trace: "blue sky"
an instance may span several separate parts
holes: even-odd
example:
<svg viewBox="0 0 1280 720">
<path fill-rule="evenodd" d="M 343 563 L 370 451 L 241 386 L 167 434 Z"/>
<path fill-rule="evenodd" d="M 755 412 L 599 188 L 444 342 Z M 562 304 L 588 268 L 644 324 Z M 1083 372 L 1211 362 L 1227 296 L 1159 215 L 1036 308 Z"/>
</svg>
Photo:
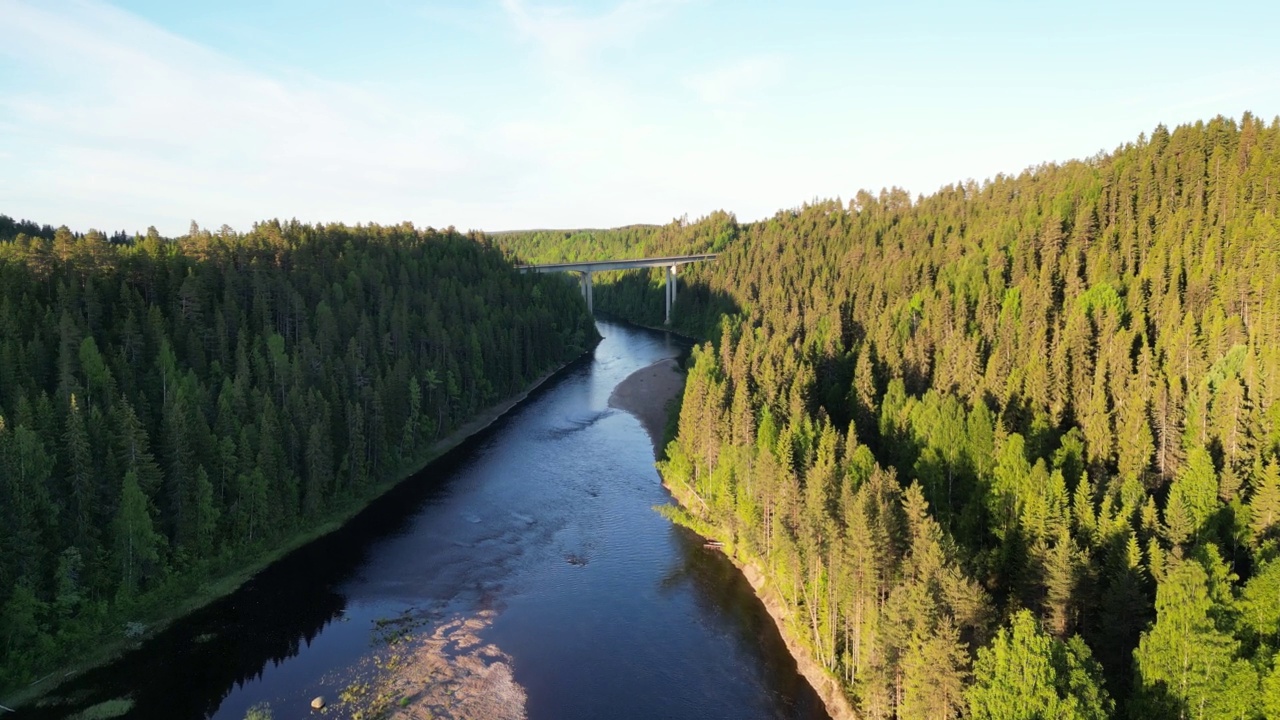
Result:
<svg viewBox="0 0 1280 720">
<path fill-rule="evenodd" d="M 0 0 L 0 213 L 71 227 L 184 234 L 190 222 L 245 230 L 260 219 L 397 223 L 484 229 L 604 226 L 669 220 L 725 208 L 750 221 L 808 201 L 896 185 L 925 195 L 945 184 L 1108 151 L 1155 127 L 1250 111 L 1268 120 L 1280 113 L 1280 3 L 968 2 L 785 2 L 742 0 L 567 0 L 196 2 L 145 0 Z"/>
</svg>

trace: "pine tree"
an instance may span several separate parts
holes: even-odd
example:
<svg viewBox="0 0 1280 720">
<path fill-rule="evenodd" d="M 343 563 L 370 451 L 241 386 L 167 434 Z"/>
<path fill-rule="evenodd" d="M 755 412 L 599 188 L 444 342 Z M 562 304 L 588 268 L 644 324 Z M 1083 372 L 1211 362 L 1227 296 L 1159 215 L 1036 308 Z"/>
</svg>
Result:
<svg viewBox="0 0 1280 720">
<path fill-rule="evenodd" d="M 1181 545 L 1190 541 L 1195 535 L 1197 531 L 1197 524 L 1191 510 L 1187 506 L 1184 493 L 1171 493 L 1167 501 L 1164 513 L 1164 536 L 1174 545 Z"/>
<path fill-rule="evenodd" d="M 1269 542 L 1275 542 L 1280 531 L 1280 464 L 1274 457 L 1262 467 L 1255 469 L 1249 503 L 1250 528 L 1253 535 L 1255 547 L 1259 547 Z"/>
<path fill-rule="evenodd" d="M 1246 631 L 1245 636 L 1260 640 L 1274 647 L 1280 643 L 1280 595 L 1280 559 L 1272 559 L 1263 564 L 1245 584 L 1240 598 L 1239 607 L 1240 624 Z"/>
<path fill-rule="evenodd" d="M 48 636 L 46 627 L 41 621 L 47 614 L 47 603 L 41 600 L 34 589 L 26 582 L 21 582 L 13 590 L 0 615 L 0 646 L 9 660 L 6 665 L 0 668 L 0 677 L 11 682 L 29 680 L 31 673 L 22 671 L 24 667 L 29 667 L 53 649 L 53 640 Z"/>
<path fill-rule="evenodd" d="M 192 516 L 192 550 L 199 559 L 207 560 L 213 554 L 217 537 L 217 529 L 219 518 L 219 510 L 215 501 L 213 486 L 203 465 L 199 465 L 196 469 L 194 481 L 192 485 L 193 494 L 191 506 Z"/>
<path fill-rule="evenodd" d="M 1143 634 L 1134 656 L 1138 675 L 1135 701 L 1145 717 L 1173 717 L 1232 718 L 1250 716 L 1257 701 L 1258 676 L 1248 662 L 1239 658 L 1240 643 L 1218 626 L 1214 619 L 1222 614 L 1209 592 L 1209 576 L 1197 561 L 1183 561 L 1175 564 L 1166 574 L 1157 591 L 1155 624 Z"/>
<path fill-rule="evenodd" d="M 139 485 L 136 473 L 129 471 L 124 475 L 118 512 L 114 523 L 115 539 L 115 551 L 120 570 L 119 581 L 119 592 L 126 597 L 136 593 L 140 584 L 157 572 L 163 538 L 155 529 L 149 502 Z"/>
<path fill-rule="evenodd" d="M 1050 631 L 1057 639 L 1064 639 L 1074 629 L 1075 617 L 1075 599 L 1078 574 L 1076 552 L 1065 526 L 1059 533 L 1055 543 L 1044 554 L 1045 620 Z"/>
<path fill-rule="evenodd" d="M 1179 532 L 1185 530 L 1188 536 L 1196 536 L 1203 530 L 1218 506 L 1218 480 L 1211 457 L 1206 449 L 1201 446 L 1190 449 L 1186 465 L 1171 485 L 1169 503 L 1171 508 L 1176 503 L 1180 514 L 1185 513 L 1185 516 L 1176 518 L 1180 523 L 1185 520 L 1187 524 L 1186 528 L 1178 527 Z M 1170 522 L 1167 508 L 1166 513 L 1166 525 Z"/>
<path fill-rule="evenodd" d="M 1102 720 L 1111 716 L 1113 705 L 1102 684 L 1102 669 L 1092 658 L 1087 646 L 1076 637 L 1071 643 L 1064 643 L 1044 633 L 1030 613 L 1024 610 L 1014 614 L 1009 627 L 1000 629 L 989 647 L 979 648 L 974 669 L 974 682 L 965 695 L 972 720 L 1036 720 L 1042 718 Z"/>
<path fill-rule="evenodd" d="M 48 563 L 49 549 L 56 541 L 52 526 L 55 513 L 49 487 L 56 460 L 47 452 L 37 433 L 22 424 L 11 429 L 0 415 L 0 495 L 4 500 L 0 510 L 8 540 L 3 549 L 10 575 L 7 579 L 11 582 L 24 582 L 31 586 L 36 585 Z"/>
<path fill-rule="evenodd" d="M 1271 659 L 1271 671 L 1263 678 L 1260 705 L 1262 716 L 1266 718 L 1273 718 L 1280 717 L 1280 651 Z"/>
<path fill-rule="evenodd" d="M 1148 398 L 1140 389 L 1131 389 L 1132 394 L 1127 397 L 1121 408 L 1116 430 L 1117 434 L 1117 467 L 1121 477 L 1135 477 L 1141 479 L 1149 466 L 1154 448 L 1154 443 L 1147 414 Z"/>
<path fill-rule="evenodd" d="M 69 511 L 66 517 L 66 540 L 79 550 L 82 556 L 95 556 L 98 541 L 95 517 L 98 508 L 97 481 L 90 443 L 83 416 L 77 396 L 73 393 L 70 397 L 65 432 L 63 436 L 66 460 L 67 504 Z"/>
<path fill-rule="evenodd" d="M 421 430 L 422 421 L 421 416 L 421 386 L 416 376 L 410 379 L 408 387 L 408 401 L 409 407 L 408 414 L 405 420 L 400 445 L 398 449 L 398 457 L 409 459 L 416 457 Z"/>
<path fill-rule="evenodd" d="M 968 658 L 964 644 L 960 640 L 958 630 L 948 618 L 944 618 L 931 632 L 917 638 L 910 644 L 902 661 L 902 700 L 898 717 L 927 718 L 940 720 L 961 717 L 964 706 L 964 686 L 968 671 Z"/>
<path fill-rule="evenodd" d="M 129 401 L 122 401 L 114 407 L 113 416 L 117 431 L 118 447 L 117 451 L 124 469 L 133 473 L 140 489 L 148 498 L 154 498 L 161 487 L 163 476 L 150 449 L 150 440 L 147 432 Z"/>
<path fill-rule="evenodd" d="M 308 435 L 305 461 L 306 479 L 303 494 L 303 510 L 309 516 L 314 516 L 323 506 L 328 495 L 332 490 L 333 480 L 332 458 L 329 443 L 325 436 L 324 423 L 316 422 L 311 425 Z"/>
</svg>

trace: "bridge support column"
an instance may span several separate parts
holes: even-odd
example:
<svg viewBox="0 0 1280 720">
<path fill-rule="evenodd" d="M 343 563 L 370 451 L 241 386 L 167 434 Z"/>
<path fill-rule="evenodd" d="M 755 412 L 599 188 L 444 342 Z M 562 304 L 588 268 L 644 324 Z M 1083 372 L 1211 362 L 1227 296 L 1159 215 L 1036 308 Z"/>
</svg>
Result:
<svg viewBox="0 0 1280 720">
<path fill-rule="evenodd" d="M 581 275 L 581 289 L 583 297 L 587 305 L 589 313 L 593 313 L 593 294 L 592 271 L 583 271 Z"/>
<path fill-rule="evenodd" d="M 676 278 L 678 265 L 673 264 L 666 268 L 665 294 L 666 300 L 666 315 L 665 324 L 670 325 L 672 320 L 672 310 L 676 297 L 676 293 L 677 283 Z"/>
</svg>

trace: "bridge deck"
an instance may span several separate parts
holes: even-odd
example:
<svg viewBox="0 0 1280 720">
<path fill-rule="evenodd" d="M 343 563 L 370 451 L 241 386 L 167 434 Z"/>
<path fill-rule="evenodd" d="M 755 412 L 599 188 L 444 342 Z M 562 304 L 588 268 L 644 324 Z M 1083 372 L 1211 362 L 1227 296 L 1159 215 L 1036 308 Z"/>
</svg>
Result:
<svg viewBox="0 0 1280 720">
<path fill-rule="evenodd" d="M 581 272 L 581 290 L 589 312 L 593 312 L 593 285 L 592 276 L 595 272 L 653 267 L 665 267 L 665 280 L 666 323 L 670 325 L 672 308 L 676 298 L 676 272 L 679 265 L 711 260 L 718 256 L 711 252 L 710 254 L 617 260 L 596 261 L 516 266 L 523 271 L 533 271 L 538 273 L 555 272 Z"/>
<path fill-rule="evenodd" d="M 518 269 L 539 272 L 596 272 L 614 270 L 621 270 L 650 267 L 666 267 L 710 260 L 714 259 L 718 254 L 707 254 L 653 258 L 576 262 L 518 266 Z"/>
</svg>

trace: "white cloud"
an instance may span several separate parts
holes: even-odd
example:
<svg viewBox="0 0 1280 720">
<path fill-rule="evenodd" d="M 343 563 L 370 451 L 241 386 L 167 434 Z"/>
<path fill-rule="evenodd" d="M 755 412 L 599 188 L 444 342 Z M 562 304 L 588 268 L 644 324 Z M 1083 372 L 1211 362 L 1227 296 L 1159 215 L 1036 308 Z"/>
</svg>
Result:
<svg viewBox="0 0 1280 720">
<path fill-rule="evenodd" d="M 0 97 L 0 125 L 11 127 L 9 143 L 0 135 L 0 152 L 27 157 L 31 174 L 0 178 L 0 195 L 11 195 L 6 185 L 20 183 L 28 195 L 33 186 L 59 206 L 28 211 L 54 214 L 41 220 L 92 225 L 133 213 L 114 211 L 109 219 L 100 215 L 105 209 L 135 207 L 146 211 L 131 220 L 143 224 L 154 222 L 168 232 L 181 232 L 192 215 L 203 222 L 246 225 L 256 218 L 295 214 L 301 218 L 394 221 L 410 217 L 445 225 L 450 221 L 432 212 L 433 194 L 451 183 L 477 179 L 484 156 L 482 131 L 455 114 L 434 108 L 426 101 L 300 75 L 274 78 L 109 6 L 96 2 L 10 3 L 0 4 L 0 16 L 12 39 L 0 47 L 0 56 L 24 69 L 30 80 L 20 91 Z"/>
<path fill-rule="evenodd" d="M 516 84 L 536 80 L 526 99 L 495 112 L 466 105 L 438 106 L 430 90 L 336 82 L 302 72 L 266 71 L 172 33 L 97 0 L 0 0 L 0 25 L 10 30 L 8 43 L 0 45 L 0 62 L 22 76 L 0 92 L 0 153 L 8 171 L 0 175 L 0 212 L 83 229 L 140 230 L 153 223 L 165 234 L 182 234 L 190 221 L 245 229 L 257 219 L 296 217 L 304 221 L 399 222 L 494 229 L 619 225 L 697 215 L 721 207 L 763 215 L 795 195 L 777 188 L 789 174 L 769 171 L 795 163 L 792 155 L 770 151 L 757 133 L 724 123 L 719 107 L 688 103 L 677 76 L 660 83 L 608 62 L 614 49 L 644 42 L 674 21 L 678 0 L 628 0 L 596 15 L 507 0 L 500 9 L 509 26 L 486 31 L 516 34 L 530 43 L 514 57 L 526 60 Z M 710 103 L 767 89 L 783 70 L 781 59 L 767 56 L 711 70 L 690 80 Z M 494 92 L 483 78 L 475 93 Z"/>
</svg>

